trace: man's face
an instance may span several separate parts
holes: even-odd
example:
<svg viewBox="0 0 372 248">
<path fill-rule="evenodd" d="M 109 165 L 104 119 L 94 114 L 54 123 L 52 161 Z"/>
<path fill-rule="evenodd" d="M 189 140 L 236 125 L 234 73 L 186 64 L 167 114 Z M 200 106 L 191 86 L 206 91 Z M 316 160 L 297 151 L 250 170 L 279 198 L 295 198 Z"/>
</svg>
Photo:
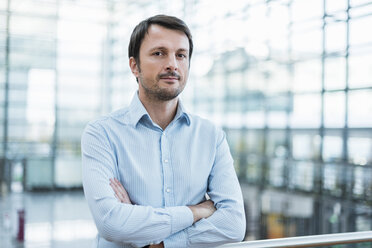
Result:
<svg viewBox="0 0 372 248">
<path fill-rule="evenodd" d="M 158 25 L 151 25 L 146 34 L 140 48 L 139 64 L 138 65 L 132 56 L 130 59 L 130 66 L 133 74 L 138 78 L 139 88 L 139 93 L 152 100 L 156 100 L 167 101 L 176 98 L 183 90 L 187 81 L 189 69 L 189 42 L 187 37 L 182 31 L 168 29 Z"/>
</svg>

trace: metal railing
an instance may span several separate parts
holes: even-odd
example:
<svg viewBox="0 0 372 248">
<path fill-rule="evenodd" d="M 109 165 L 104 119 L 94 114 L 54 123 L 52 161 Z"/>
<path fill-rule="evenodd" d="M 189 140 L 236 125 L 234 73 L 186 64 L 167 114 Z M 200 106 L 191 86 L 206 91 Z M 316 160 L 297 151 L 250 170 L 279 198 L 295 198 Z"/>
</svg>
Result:
<svg viewBox="0 0 372 248">
<path fill-rule="evenodd" d="M 353 232 L 345 233 L 329 234 L 319 235 L 305 236 L 285 238 L 271 239 L 264 240 L 248 241 L 237 243 L 227 244 L 219 247 L 224 248 L 242 247 L 257 248 L 267 248 L 290 247 L 308 247 L 329 246 L 343 244 L 357 243 L 368 242 L 372 242 L 372 231 L 365 231 L 363 232 Z"/>
</svg>

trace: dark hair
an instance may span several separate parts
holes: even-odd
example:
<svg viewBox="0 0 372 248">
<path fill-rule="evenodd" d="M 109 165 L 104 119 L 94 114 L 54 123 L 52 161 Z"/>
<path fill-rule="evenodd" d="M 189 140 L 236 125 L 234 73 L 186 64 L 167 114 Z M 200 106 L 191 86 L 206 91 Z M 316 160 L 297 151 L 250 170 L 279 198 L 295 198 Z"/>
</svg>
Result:
<svg viewBox="0 0 372 248">
<path fill-rule="evenodd" d="M 190 31 L 186 24 L 182 20 L 178 18 L 173 16 L 161 15 L 156 15 L 140 22 L 134 29 L 131 36 L 130 41 L 128 48 L 128 57 L 134 57 L 135 61 L 139 64 L 139 59 L 140 47 L 147 32 L 150 26 L 155 24 L 169 29 L 181 31 L 185 33 L 189 41 L 189 59 L 191 59 L 193 48 L 192 36 Z"/>
</svg>

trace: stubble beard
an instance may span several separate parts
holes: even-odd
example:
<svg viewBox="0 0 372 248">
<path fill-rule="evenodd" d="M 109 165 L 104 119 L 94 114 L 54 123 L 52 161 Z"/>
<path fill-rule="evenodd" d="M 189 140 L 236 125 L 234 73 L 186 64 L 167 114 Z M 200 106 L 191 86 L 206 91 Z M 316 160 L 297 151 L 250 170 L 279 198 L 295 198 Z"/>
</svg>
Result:
<svg viewBox="0 0 372 248">
<path fill-rule="evenodd" d="M 144 93 L 149 99 L 157 101 L 169 101 L 174 99 L 183 91 L 184 87 L 184 85 L 179 84 L 179 87 L 171 89 L 160 88 L 159 86 L 160 76 L 159 76 L 154 80 L 148 80 L 144 78 L 141 72 L 140 73 L 139 78 L 139 82 L 144 90 Z M 153 87 L 147 87 L 147 85 L 153 85 Z M 151 84 L 145 84 L 150 81 L 154 81 L 149 83 Z M 181 82 L 181 77 L 179 80 L 180 84 Z"/>
</svg>

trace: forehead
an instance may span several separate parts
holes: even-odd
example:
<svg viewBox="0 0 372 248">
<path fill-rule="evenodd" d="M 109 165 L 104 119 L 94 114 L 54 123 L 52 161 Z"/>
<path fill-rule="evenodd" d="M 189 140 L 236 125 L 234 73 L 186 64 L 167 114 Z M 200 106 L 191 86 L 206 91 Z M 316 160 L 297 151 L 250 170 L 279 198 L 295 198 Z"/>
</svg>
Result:
<svg viewBox="0 0 372 248">
<path fill-rule="evenodd" d="M 145 36 L 140 48 L 145 50 L 152 49 L 158 47 L 164 47 L 168 49 L 178 50 L 182 49 L 183 50 L 189 50 L 189 41 L 185 33 L 181 31 L 166 28 L 159 25 L 154 25 L 154 24 L 149 27 L 148 31 Z"/>
</svg>

